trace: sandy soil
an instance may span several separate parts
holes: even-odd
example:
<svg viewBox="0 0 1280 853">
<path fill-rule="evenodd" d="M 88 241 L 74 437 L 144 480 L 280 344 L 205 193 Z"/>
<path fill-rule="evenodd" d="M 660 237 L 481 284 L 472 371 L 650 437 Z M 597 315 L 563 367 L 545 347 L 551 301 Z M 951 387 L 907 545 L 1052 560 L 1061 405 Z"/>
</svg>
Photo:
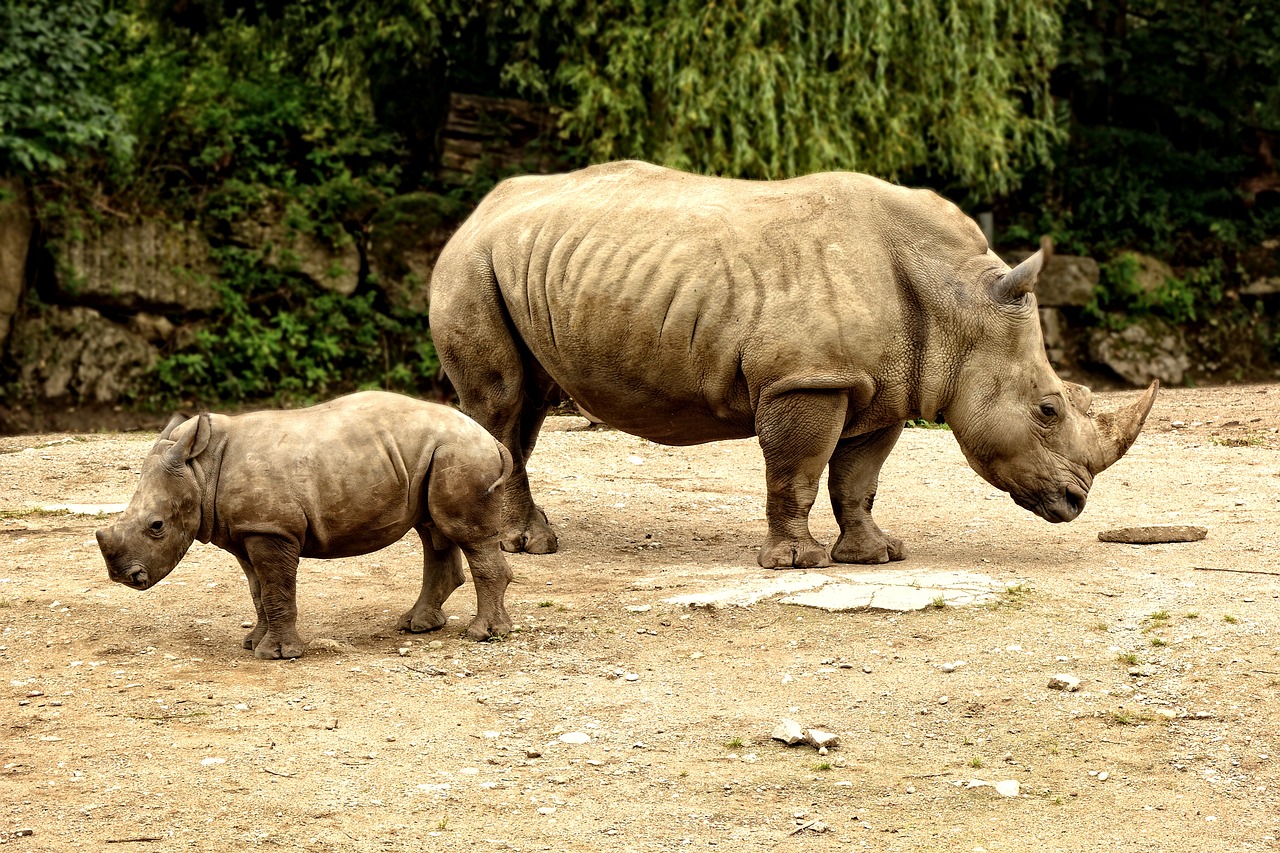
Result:
<svg viewBox="0 0 1280 853">
<path fill-rule="evenodd" d="M 1084 515 L 1071 525 L 1046 525 L 976 478 L 947 431 L 909 429 L 885 469 L 876 511 L 881 525 L 908 541 L 910 568 L 982 571 L 1006 586 L 995 604 L 907 613 L 818 611 L 765 601 L 749 608 L 689 609 L 665 602 L 670 596 L 766 575 L 753 561 L 764 528 L 761 454 L 751 441 L 675 449 L 556 418 L 532 459 L 535 489 L 562 537 L 558 555 L 516 556 L 508 606 L 521 629 L 499 642 L 473 644 L 460 635 L 475 607 L 469 584 L 446 605 L 453 621 L 436 635 L 398 635 L 393 625 L 416 596 L 421 560 L 414 538 L 362 559 L 303 563 L 299 581 L 300 631 L 313 645 L 299 661 L 260 662 L 239 646 L 251 608 L 243 577 L 230 555 L 197 544 L 165 584 L 143 594 L 109 583 L 92 534 L 103 519 L 39 511 L 46 503 L 125 503 L 152 437 L 141 433 L 0 437 L 0 841 L 18 850 L 735 850 L 1180 851 L 1276 849 L 1280 825 L 1280 385 L 1162 391 L 1146 431 L 1126 458 L 1098 479 Z M 1099 543 L 1099 530 L 1143 524 L 1202 524 L 1209 538 L 1192 544 L 1137 546 Z M 770 739 L 781 717 L 840 734 L 829 755 Z M 814 510 L 814 533 L 830 542 L 835 524 L 824 498 Z M 1019 782 L 1020 796 L 1007 798 L 973 780 Z M 1078 676 L 1079 692 L 1049 690 L 1054 673 Z M 1099 409 L 1133 398 L 1133 393 L 1099 394 Z"/>
</svg>

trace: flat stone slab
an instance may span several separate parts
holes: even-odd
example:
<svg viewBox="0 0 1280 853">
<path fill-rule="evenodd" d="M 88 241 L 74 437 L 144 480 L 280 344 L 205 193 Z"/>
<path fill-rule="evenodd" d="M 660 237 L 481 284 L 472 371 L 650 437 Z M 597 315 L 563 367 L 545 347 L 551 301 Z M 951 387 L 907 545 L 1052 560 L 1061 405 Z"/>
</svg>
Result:
<svg viewBox="0 0 1280 853">
<path fill-rule="evenodd" d="M 833 580 L 829 575 L 802 573 L 792 574 L 779 573 L 769 578 L 746 578 L 733 585 L 702 592 L 681 595 L 665 599 L 669 603 L 689 606 L 718 608 L 734 606 L 745 607 L 779 595 L 817 588 Z"/>
<path fill-rule="evenodd" d="M 749 606 L 764 600 L 777 598 L 780 603 L 836 611 L 873 610 L 909 611 L 941 606 L 957 607 L 983 603 L 992 599 L 1007 585 L 989 576 L 965 571 L 934 571 L 914 569 L 910 570 L 843 571 L 838 573 L 786 575 L 774 579 L 744 578 L 737 584 L 697 593 L 686 594 L 666 599 L 667 603 L 708 607 Z"/>
<path fill-rule="evenodd" d="M 1136 544 L 1150 544 L 1191 542 L 1203 540 L 1207 535 L 1207 528 L 1198 526 L 1176 525 L 1158 525 L 1115 529 L 1098 532 L 1098 540 L 1105 542 Z"/>
</svg>

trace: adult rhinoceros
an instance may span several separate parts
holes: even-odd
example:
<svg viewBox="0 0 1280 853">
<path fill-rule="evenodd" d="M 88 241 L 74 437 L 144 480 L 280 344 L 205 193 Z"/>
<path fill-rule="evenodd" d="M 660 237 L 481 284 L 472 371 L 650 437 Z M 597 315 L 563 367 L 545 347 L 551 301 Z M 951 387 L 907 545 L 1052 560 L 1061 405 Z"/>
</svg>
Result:
<svg viewBox="0 0 1280 853">
<path fill-rule="evenodd" d="M 977 224 L 933 192 L 903 188 L 857 173 L 827 173 L 767 183 L 698 176 L 639 162 L 616 162 L 561 175 L 517 177 L 498 184 L 444 247 L 431 283 L 431 331 L 444 368 L 457 390 L 461 406 L 509 448 L 515 464 L 505 498 L 503 548 L 543 554 L 557 549 L 556 536 L 530 493 L 525 466 L 557 386 L 607 424 L 658 443 L 681 445 L 758 435 L 766 467 L 768 533 L 758 556 L 763 567 L 810 567 L 902 559 L 903 544 L 877 527 L 871 513 L 881 467 L 908 419 L 944 415 L 973 469 L 1024 507 L 1051 522 L 1071 521 L 1081 512 L 1094 476 L 1115 462 L 1133 443 L 1155 398 L 1155 382 L 1134 406 L 1091 419 L 1089 389 L 1060 381 L 1045 356 L 1033 288 L 1047 257 L 1043 249 L 1012 269 L 993 254 Z M 830 494 L 841 532 L 830 552 L 810 536 L 808 515 L 827 464 Z"/>
</svg>

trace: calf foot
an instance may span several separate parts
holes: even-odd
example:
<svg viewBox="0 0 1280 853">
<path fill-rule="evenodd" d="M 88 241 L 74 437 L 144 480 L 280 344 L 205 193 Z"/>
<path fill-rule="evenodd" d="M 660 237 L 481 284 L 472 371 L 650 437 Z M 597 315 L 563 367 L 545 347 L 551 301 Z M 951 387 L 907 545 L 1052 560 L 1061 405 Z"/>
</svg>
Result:
<svg viewBox="0 0 1280 853">
<path fill-rule="evenodd" d="M 759 565 L 764 568 L 817 568 L 829 566 L 831 562 L 824 546 L 812 539 L 787 538 L 767 540 L 760 552 L 758 558 Z"/>
<path fill-rule="evenodd" d="M 447 618 L 440 608 L 421 608 L 415 607 L 403 615 L 397 622 L 397 630 L 420 633 L 441 629 L 447 622 Z"/>
</svg>

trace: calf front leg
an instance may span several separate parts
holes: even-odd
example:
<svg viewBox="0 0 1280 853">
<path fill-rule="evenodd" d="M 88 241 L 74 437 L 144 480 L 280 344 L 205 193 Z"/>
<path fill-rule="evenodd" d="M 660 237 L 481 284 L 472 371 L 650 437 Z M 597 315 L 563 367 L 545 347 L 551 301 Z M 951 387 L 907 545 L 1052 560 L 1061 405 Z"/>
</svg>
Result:
<svg viewBox="0 0 1280 853">
<path fill-rule="evenodd" d="M 416 633 L 436 630 L 446 625 L 447 619 L 442 609 L 444 602 L 465 580 L 461 552 L 457 546 L 432 528 L 421 525 L 417 530 L 422 542 L 424 554 L 423 581 L 419 597 L 411 609 L 400 618 L 397 624 L 397 629 Z"/>
<path fill-rule="evenodd" d="M 256 622 L 252 630 L 244 637 L 242 644 L 245 649 L 254 650 L 266 632 L 268 623 L 264 612 L 259 581 L 251 563 L 245 557 L 237 557 L 246 578 L 256 614 Z"/>
<path fill-rule="evenodd" d="M 304 645 L 296 630 L 296 577 L 299 560 L 299 546 L 294 542 L 270 536 L 258 535 L 245 538 L 243 548 L 258 583 L 259 625 L 265 618 L 266 628 L 254 646 L 254 656 L 263 659 L 298 658 L 304 653 Z"/>
</svg>

